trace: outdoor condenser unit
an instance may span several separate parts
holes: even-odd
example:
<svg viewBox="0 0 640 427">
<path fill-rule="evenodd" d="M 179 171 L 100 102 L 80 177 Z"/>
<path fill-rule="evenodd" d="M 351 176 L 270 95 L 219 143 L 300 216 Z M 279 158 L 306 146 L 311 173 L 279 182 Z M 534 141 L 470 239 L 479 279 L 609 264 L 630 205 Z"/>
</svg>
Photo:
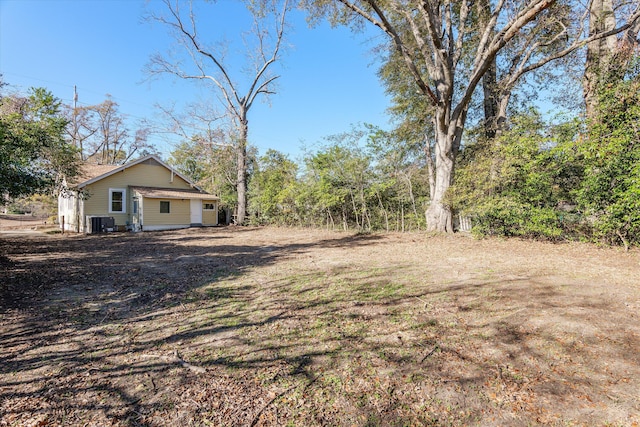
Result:
<svg viewBox="0 0 640 427">
<path fill-rule="evenodd" d="M 87 233 L 91 234 L 108 232 L 109 231 L 113 231 L 115 228 L 115 221 L 113 217 L 95 216 L 87 216 Z"/>
</svg>

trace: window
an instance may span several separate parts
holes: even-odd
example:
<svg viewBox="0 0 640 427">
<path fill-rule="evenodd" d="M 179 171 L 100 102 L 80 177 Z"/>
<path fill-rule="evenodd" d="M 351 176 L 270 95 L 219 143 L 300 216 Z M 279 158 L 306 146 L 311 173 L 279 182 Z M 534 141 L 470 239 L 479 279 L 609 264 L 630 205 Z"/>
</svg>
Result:
<svg viewBox="0 0 640 427">
<path fill-rule="evenodd" d="M 160 213 L 170 213 L 170 202 L 168 201 L 160 201 Z"/>
<path fill-rule="evenodd" d="M 213 203 L 204 203 L 203 206 L 203 210 L 214 210 L 215 208 Z"/>
<path fill-rule="evenodd" d="M 113 188 L 115 189 L 109 189 L 109 213 L 126 213 L 126 189 L 119 189 Z"/>
</svg>

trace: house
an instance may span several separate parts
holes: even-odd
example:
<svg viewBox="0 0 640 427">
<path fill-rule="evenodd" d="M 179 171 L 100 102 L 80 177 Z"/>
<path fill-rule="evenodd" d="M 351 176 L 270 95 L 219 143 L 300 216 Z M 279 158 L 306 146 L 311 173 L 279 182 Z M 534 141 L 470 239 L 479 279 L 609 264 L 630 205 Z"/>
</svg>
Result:
<svg viewBox="0 0 640 427">
<path fill-rule="evenodd" d="M 72 182 L 65 182 L 58 198 L 58 219 L 62 229 L 79 232 L 97 232 L 96 227 L 123 230 L 143 230 L 148 231 L 187 228 L 193 226 L 209 226 L 218 224 L 218 198 L 199 189 L 193 182 L 153 155 L 150 155 L 123 165 L 83 165 L 80 175 Z"/>
</svg>

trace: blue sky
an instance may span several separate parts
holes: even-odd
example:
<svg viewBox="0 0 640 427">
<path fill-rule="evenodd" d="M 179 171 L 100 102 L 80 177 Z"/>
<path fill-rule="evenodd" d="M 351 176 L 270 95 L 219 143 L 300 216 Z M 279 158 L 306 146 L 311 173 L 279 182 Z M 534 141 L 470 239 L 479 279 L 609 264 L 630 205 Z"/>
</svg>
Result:
<svg viewBox="0 0 640 427">
<path fill-rule="evenodd" d="M 159 125 L 162 119 L 154 105 L 183 105 L 213 97 L 213 92 L 203 87 L 167 76 L 149 80 L 143 69 L 152 54 L 165 51 L 173 41 L 164 27 L 144 20 L 143 16 L 152 10 L 163 11 L 163 6 L 158 0 L 0 0 L 0 72 L 6 82 L 24 93 L 30 87 L 45 87 L 66 103 L 72 103 L 74 85 L 78 87 L 79 103 L 84 106 L 101 103 L 109 93 L 120 106 L 120 112 L 132 120 L 145 118 Z M 286 53 L 283 58 L 277 94 L 270 97 L 270 105 L 257 101 L 249 115 L 250 141 L 263 153 L 271 147 L 297 158 L 303 145 L 312 146 L 327 136 L 348 131 L 352 124 L 366 122 L 387 128 L 389 119 L 385 112 L 390 104 L 376 75 L 376 57 L 370 52 L 379 38 L 373 29 L 368 35 L 354 35 L 346 28 L 331 29 L 326 23 L 310 30 L 301 12 L 291 14 Z M 208 3 L 198 0 L 196 6 L 214 14 L 201 23 L 201 28 L 211 42 L 228 40 L 230 57 L 242 51 L 240 33 L 247 29 L 237 2 L 230 0 Z M 151 140 L 166 158 L 176 140 L 156 134 Z"/>
</svg>

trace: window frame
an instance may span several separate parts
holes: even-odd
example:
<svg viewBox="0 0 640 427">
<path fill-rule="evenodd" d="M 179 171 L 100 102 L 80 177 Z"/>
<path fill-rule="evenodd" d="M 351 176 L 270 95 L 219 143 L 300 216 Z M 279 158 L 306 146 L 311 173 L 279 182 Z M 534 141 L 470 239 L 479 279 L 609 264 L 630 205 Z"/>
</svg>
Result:
<svg viewBox="0 0 640 427">
<path fill-rule="evenodd" d="M 127 202 L 126 188 L 109 188 L 109 199 L 108 212 L 111 214 L 127 214 Z M 122 206 L 122 210 L 118 211 L 119 210 L 113 210 L 113 201 L 114 203 L 113 197 L 114 193 L 122 193 L 122 201 L 121 199 Z"/>
<path fill-rule="evenodd" d="M 170 202 L 169 200 L 163 200 L 159 201 L 159 213 L 162 214 L 169 214 L 171 213 Z M 167 210 L 166 212 L 163 212 L 163 204 L 166 204 Z"/>
<path fill-rule="evenodd" d="M 203 211 L 215 211 L 215 203 L 211 202 L 203 202 Z M 211 208 L 208 208 L 205 206 L 210 205 L 211 205 Z"/>
</svg>

